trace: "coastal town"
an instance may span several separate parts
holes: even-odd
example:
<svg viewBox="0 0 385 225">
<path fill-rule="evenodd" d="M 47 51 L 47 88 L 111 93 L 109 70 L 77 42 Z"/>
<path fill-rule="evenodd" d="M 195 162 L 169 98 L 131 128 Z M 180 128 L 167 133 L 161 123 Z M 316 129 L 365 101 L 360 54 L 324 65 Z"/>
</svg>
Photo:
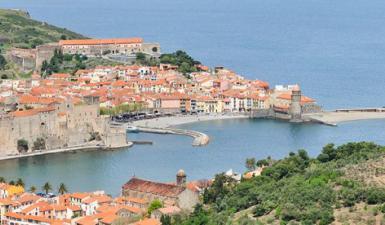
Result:
<svg viewBox="0 0 385 225">
<path fill-rule="evenodd" d="M 201 64 L 193 65 L 194 72 L 185 73 L 180 71 L 178 65 L 161 63 L 154 66 L 144 65 L 140 63 L 131 63 L 113 66 L 97 66 L 87 69 L 79 69 L 72 73 L 47 73 L 47 69 L 41 68 L 51 59 L 63 60 L 77 56 L 92 58 L 110 54 L 114 56 L 129 56 L 141 54 L 155 58 L 160 56 L 160 45 L 144 43 L 142 38 L 125 38 L 123 39 L 100 39 L 64 40 L 32 49 L 28 57 L 32 55 L 34 72 L 29 79 L 3 79 L 0 84 L 0 130 L 3 135 L 0 138 L 0 156 L 7 157 L 60 150 L 88 149 L 93 148 L 110 149 L 126 147 L 132 145 L 126 135 L 126 129 L 115 124 L 113 119 L 137 119 L 181 115 L 209 115 L 220 118 L 225 115 L 244 115 L 252 117 L 272 117 L 297 122 L 302 121 L 302 114 L 321 110 L 314 99 L 302 95 L 299 85 L 278 85 L 272 88 L 267 82 L 259 80 L 249 80 L 229 69 L 222 67 L 210 68 Z M 14 49 L 10 52 L 15 56 L 24 57 L 15 53 L 22 50 Z M 21 62 L 25 63 L 29 60 L 23 58 Z"/>
<path fill-rule="evenodd" d="M 4 182 L 0 183 L 0 224 L 5 225 L 97 225 L 125 224 L 140 225 L 161 225 L 160 221 L 162 217 L 182 214 L 186 215 L 192 211 L 194 206 L 199 203 L 200 196 L 205 188 L 209 187 L 212 181 L 206 180 L 200 180 L 187 182 L 185 171 L 181 170 L 177 173 L 175 182 L 167 183 L 162 183 L 145 180 L 135 177 L 131 178 L 128 182 L 123 185 L 121 195 L 116 197 L 112 197 L 103 191 L 68 193 L 64 183 L 58 188 L 59 195 L 51 194 L 52 188 L 47 182 L 42 188 L 42 192 L 38 192 L 35 187 L 26 192 L 23 182 L 9 184 Z"/>
<path fill-rule="evenodd" d="M 114 225 L 161 225 L 165 218 L 170 218 L 177 215 L 182 216 L 187 216 L 193 211 L 197 204 L 200 204 L 203 193 L 212 185 L 213 180 L 204 179 L 192 181 L 188 181 L 186 173 L 181 169 L 176 174 L 176 178 L 174 182 L 166 183 L 156 182 L 135 177 L 132 177 L 129 181 L 122 185 L 121 194 L 114 197 L 102 191 L 86 192 L 68 192 L 67 187 L 63 183 L 59 186 L 57 191 L 58 195 L 54 195 L 52 186 L 48 183 L 42 185 L 41 192 L 33 185 L 29 190 L 25 190 L 26 186 L 20 178 L 17 182 L 12 181 L 6 184 L 4 177 L 0 183 L 0 224 L 5 225 Z M 247 172 L 243 175 L 235 174 L 230 170 L 222 175 L 237 182 L 240 182 L 241 178 L 246 179 L 250 179 L 261 174 L 263 167 L 259 167 L 254 170 Z"/>
</svg>

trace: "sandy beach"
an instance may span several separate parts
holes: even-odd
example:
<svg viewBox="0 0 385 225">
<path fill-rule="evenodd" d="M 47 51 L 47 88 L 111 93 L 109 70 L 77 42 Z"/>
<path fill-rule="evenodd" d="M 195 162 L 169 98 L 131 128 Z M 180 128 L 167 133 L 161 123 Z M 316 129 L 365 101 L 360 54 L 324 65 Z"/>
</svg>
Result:
<svg viewBox="0 0 385 225">
<path fill-rule="evenodd" d="M 183 124 L 199 122 L 205 121 L 218 120 L 235 119 L 248 118 L 248 116 L 246 115 L 182 115 L 178 116 L 162 117 L 158 118 L 135 121 L 133 122 L 129 125 L 147 127 L 161 128 L 165 128 L 179 125 Z"/>
</svg>

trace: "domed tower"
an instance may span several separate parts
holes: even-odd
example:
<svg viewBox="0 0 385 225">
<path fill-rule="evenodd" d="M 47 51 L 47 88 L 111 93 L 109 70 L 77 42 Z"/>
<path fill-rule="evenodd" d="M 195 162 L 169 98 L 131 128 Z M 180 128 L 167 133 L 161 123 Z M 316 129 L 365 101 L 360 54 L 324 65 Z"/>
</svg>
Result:
<svg viewBox="0 0 385 225">
<path fill-rule="evenodd" d="M 291 100 L 290 112 L 291 120 L 289 121 L 294 122 L 302 122 L 302 117 L 301 98 L 301 91 L 299 85 L 295 85 L 292 91 Z"/>
<path fill-rule="evenodd" d="M 176 178 L 176 184 L 179 186 L 184 186 L 186 183 L 186 175 L 184 170 L 180 169 L 177 173 Z"/>
</svg>

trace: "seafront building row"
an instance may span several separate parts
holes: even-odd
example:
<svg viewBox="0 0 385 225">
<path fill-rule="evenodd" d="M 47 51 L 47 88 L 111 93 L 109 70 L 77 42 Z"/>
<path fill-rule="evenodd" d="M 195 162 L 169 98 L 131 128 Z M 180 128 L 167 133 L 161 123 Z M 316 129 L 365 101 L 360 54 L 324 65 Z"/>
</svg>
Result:
<svg viewBox="0 0 385 225">
<path fill-rule="evenodd" d="M 199 202 L 199 197 L 202 193 L 204 189 L 210 187 L 211 181 L 207 180 L 203 180 L 187 182 L 185 172 L 181 169 L 176 176 L 176 181 L 171 183 L 162 183 L 145 180 L 134 177 L 122 186 L 122 191 L 121 196 L 114 198 L 101 191 L 82 193 L 64 193 L 58 196 L 51 194 L 25 192 L 23 186 L 17 186 L 4 183 L 0 183 L 0 224 L 5 225 L 101 225 L 122 224 L 145 225 L 160 225 L 160 218 L 164 215 L 170 216 L 182 213 L 186 214 L 192 211 L 194 206 Z M 161 206 L 150 212 L 147 210 L 154 200 L 161 202 Z"/>
</svg>

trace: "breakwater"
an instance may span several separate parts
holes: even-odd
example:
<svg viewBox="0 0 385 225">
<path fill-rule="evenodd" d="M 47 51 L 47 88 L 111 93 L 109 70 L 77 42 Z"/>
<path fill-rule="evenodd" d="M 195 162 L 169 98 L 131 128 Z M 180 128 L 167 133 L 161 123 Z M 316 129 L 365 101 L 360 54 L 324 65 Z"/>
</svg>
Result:
<svg viewBox="0 0 385 225">
<path fill-rule="evenodd" d="M 150 133 L 163 134 L 183 135 L 188 136 L 193 138 L 192 146 L 203 146 L 208 144 L 210 139 L 209 136 L 201 132 L 191 130 L 187 130 L 174 128 L 161 128 L 143 127 L 137 127 L 137 131 L 140 132 Z"/>
</svg>

